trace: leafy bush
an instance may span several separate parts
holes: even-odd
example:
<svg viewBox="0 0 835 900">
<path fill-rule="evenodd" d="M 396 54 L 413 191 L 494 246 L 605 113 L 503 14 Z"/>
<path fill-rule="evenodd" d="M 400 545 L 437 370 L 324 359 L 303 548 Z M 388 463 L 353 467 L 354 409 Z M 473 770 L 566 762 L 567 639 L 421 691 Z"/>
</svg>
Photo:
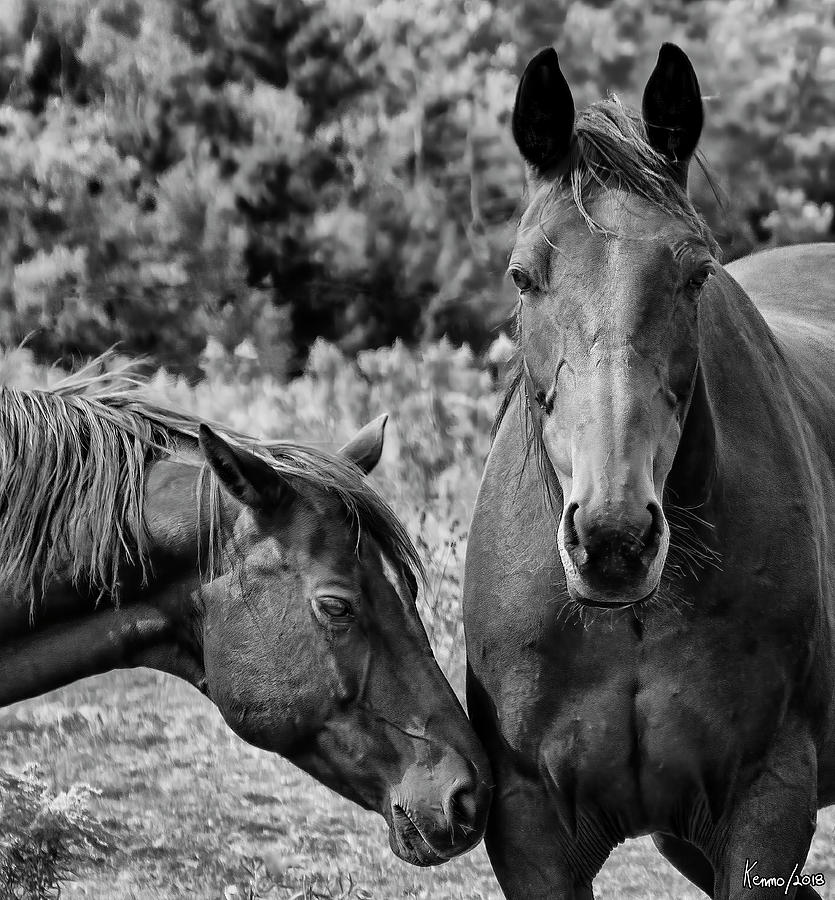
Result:
<svg viewBox="0 0 835 900">
<path fill-rule="evenodd" d="M 829 202 L 818 204 L 807 199 L 802 190 L 794 190 L 778 189 L 776 197 L 777 207 L 763 219 L 763 225 L 771 234 L 771 243 L 777 246 L 796 243 L 812 242 L 825 240 L 833 225 L 833 204 Z"/>
<path fill-rule="evenodd" d="M 108 846 L 106 833 L 89 810 L 90 799 L 97 793 L 87 785 L 75 784 L 68 790 L 55 795 L 37 770 L 29 768 L 17 775 L 0 771 L 0 821 L 2 825 L 0 836 L 0 896 L 9 900 L 49 900 L 60 896 L 62 882 L 71 876 L 80 860 L 101 857 Z"/>
<path fill-rule="evenodd" d="M 835 200 L 835 22 L 819 0 L 673 0 L 576 0 L 281 0 L 17 0 L 0 6 L 0 288 L 0 340 L 12 344 L 34 331 L 30 344 L 41 360 L 96 353 L 118 341 L 129 354 L 148 354 L 173 370 L 199 377 L 196 361 L 207 345 L 228 355 L 248 339 L 276 377 L 300 374 L 314 340 L 324 337 L 347 355 L 402 339 L 409 346 L 445 335 L 482 351 L 514 301 L 502 275 L 524 178 L 508 123 L 518 73 L 531 52 L 554 43 L 580 106 L 613 89 L 635 108 L 661 42 L 674 39 L 687 49 L 697 67 L 707 107 L 702 149 L 726 199 L 723 206 L 694 166 L 693 191 L 730 259 L 759 246 L 834 236 L 835 224 L 825 211 Z M 813 222 L 788 210 L 785 197 L 797 194 L 822 211 Z"/>
</svg>

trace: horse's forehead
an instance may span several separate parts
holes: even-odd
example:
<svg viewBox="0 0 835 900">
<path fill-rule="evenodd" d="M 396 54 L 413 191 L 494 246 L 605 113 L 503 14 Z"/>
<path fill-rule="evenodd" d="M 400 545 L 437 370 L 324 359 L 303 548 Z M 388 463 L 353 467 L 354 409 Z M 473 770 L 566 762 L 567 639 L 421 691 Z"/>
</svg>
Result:
<svg viewBox="0 0 835 900">
<path fill-rule="evenodd" d="M 569 197 L 559 197 L 547 192 L 538 192 L 523 215 L 517 233 L 515 254 L 529 256 L 541 261 L 547 259 L 560 270 L 595 267 L 607 259 L 614 265 L 655 253 L 666 257 L 671 246 L 686 236 L 687 229 L 668 211 L 636 195 L 616 188 L 601 191 L 585 204 L 585 210 L 594 225 L 587 220 Z"/>
<path fill-rule="evenodd" d="M 307 550 L 312 557 L 326 557 L 332 560 L 346 560 L 354 557 L 357 543 L 356 524 L 352 515 L 341 500 L 324 492 L 314 492 L 311 496 L 303 498 L 296 505 L 290 527 L 291 531 L 307 545 Z"/>
<path fill-rule="evenodd" d="M 292 502 L 274 515 L 262 516 L 246 508 L 241 509 L 234 528 L 235 539 L 240 543 L 254 545 L 262 541 L 272 542 L 277 540 L 281 544 L 303 551 L 308 558 L 336 561 L 347 560 L 355 555 L 357 540 L 356 527 L 352 516 L 345 505 L 336 497 L 331 496 L 326 492 L 313 489 L 295 495 Z"/>
</svg>

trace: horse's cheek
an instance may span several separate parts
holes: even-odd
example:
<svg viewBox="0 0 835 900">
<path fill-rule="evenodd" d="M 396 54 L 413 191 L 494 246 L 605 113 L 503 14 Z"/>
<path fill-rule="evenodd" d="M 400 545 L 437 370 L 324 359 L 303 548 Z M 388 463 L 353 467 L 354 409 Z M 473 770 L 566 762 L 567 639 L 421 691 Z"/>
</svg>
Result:
<svg viewBox="0 0 835 900">
<path fill-rule="evenodd" d="M 310 677 L 310 666 L 298 658 L 302 648 L 309 647 L 309 641 L 302 640 L 299 623 L 291 620 L 282 621 L 281 641 L 277 640 L 276 628 L 262 616 L 240 615 L 240 609 L 256 610 L 264 606 L 257 596 L 241 596 L 230 602 L 219 601 L 208 611 L 204 624 L 203 648 L 204 664 L 209 695 L 231 728 L 247 742 L 280 752 L 315 727 L 317 698 L 313 689 L 317 679 Z M 291 639 L 294 632 L 299 633 L 297 640 Z"/>
</svg>

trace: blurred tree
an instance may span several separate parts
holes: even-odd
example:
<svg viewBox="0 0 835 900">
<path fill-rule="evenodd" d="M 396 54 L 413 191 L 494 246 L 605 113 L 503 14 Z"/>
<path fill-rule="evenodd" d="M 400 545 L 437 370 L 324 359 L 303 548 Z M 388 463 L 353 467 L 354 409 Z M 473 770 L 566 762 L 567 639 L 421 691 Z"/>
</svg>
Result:
<svg viewBox="0 0 835 900">
<path fill-rule="evenodd" d="M 705 179 L 694 174 L 693 193 L 731 257 L 760 245 L 833 237 L 835 185 L 835 4 L 828 0 L 425 0 L 16 0 L 0 3 L 0 245 L 0 342 L 15 342 L 34 330 L 32 346 L 44 359 L 98 351 L 114 342 L 197 376 L 201 351 L 209 344 L 213 358 L 256 358 L 278 376 L 301 372 L 309 346 L 321 336 L 350 354 L 400 338 L 410 343 L 444 334 L 480 349 L 488 346 L 514 301 L 502 278 L 513 221 L 523 191 L 522 169 L 507 126 L 519 70 L 533 52 L 547 43 L 556 45 L 580 107 L 613 89 L 635 107 L 663 40 L 679 41 L 694 60 L 708 105 L 703 152 L 729 197 L 720 206 Z"/>
<path fill-rule="evenodd" d="M 835 1 L 827 0 L 793 0 L 789 3 L 765 0 L 708 0 L 705 11 L 713 25 L 698 51 L 707 92 L 713 97 L 709 107 L 710 123 L 709 157 L 721 184 L 733 186 L 732 215 L 740 224 L 724 238 L 731 255 L 738 255 L 775 238 L 770 212 L 777 210 L 786 191 L 798 191 L 813 204 L 835 203 Z M 835 230 L 830 218 L 829 227 L 818 231 L 819 239 L 833 239 Z M 781 243 L 794 240 L 784 229 L 780 233 Z"/>
</svg>

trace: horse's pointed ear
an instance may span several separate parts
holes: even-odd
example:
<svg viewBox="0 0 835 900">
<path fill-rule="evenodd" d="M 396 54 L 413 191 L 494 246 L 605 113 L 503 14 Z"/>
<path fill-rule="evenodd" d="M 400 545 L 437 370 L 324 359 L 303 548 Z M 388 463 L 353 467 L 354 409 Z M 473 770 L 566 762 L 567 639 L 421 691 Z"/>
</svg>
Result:
<svg viewBox="0 0 835 900">
<path fill-rule="evenodd" d="M 340 449 L 339 453 L 357 465 L 365 474 L 369 474 L 375 467 L 379 461 L 383 450 L 385 426 L 388 418 L 388 414 L 383 414 L 366 425 L 348 442 Z"/>
<path fill-rule="evenodd" d="M 687 55 L 676 44 L 666 43 L 661 47 L 656 65 L 648 81 L 643 95 L 642 112 L 648 140 L 651 146 L 669 160 L 676 179 L 685 188 L 689 161 L 696 148 L 703 126 L 704 115 L 699 84 L 693 67 Z"/>
<path fill-rule="evenodd" d="M 252 453 L 233 446 L 221 438 L 205 424 L 201 424 L 199 430 L 199 441 L 200 447 L 209 465 L 228 492 L 242 503 L 253 509 L 264 511 L 274 510 L 290 488 L 283 478 L 264 460 Z"/>
<path fill-rule="evenodd" d="M 534 175 L 539 176 L 556 165 L 568 155 L 574 128 L 575 108 L 571 91 L 560 68 L 557 53 L 552 47 L 539 52 L 528 64 L 520 80 L 516 96 L 512 119 L 512 133 L 522 156 L 530 167 Z"/>
</svg>

